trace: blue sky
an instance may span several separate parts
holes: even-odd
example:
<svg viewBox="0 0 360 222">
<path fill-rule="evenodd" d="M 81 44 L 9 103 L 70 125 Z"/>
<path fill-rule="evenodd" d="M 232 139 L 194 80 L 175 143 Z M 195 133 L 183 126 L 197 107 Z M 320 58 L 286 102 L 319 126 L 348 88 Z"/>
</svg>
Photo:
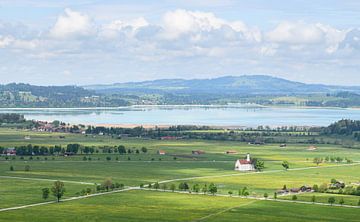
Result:
<svg viewBox="0 0 360 222">
<path fill-rule="evenodd" d="M 64 1 L 0 0 L 0 83 L 21 82 L 43 85 L 53 85 L 74 84 L 78 85 L 148 80 L 162 78 L 212 78 L 225 75 L 266 74 L 302 82 L 350 85 L 360 85 L 360 1 L 312 1 L 220 0 L 193 0 L 173 1 L 169 0 L 147 1 L 110 1 L 90 0 Z"/>
</svg>

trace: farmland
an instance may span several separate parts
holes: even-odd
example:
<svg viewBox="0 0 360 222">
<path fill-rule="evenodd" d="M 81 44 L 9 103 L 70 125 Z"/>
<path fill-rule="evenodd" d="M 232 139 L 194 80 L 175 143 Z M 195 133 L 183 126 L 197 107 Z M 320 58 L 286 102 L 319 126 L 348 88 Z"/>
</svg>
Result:
<svg viewBox="0 0 360 222">
<path fill-rule="evenodd" d="M 61 133 L 37 132 L 6 128 L 0 128 L 0 146 L 13 147 L 30 144 L 42 146 L 66 145 L 70 143 L 78 143 L 84 146 L 92 146 L 99 151 L 92 154 L 81 154 L 65 157 L 61 155 L 39 156 L 21 156 L 0 157 L 0 209 L 56 200 L 52 195 L 46 200 L 42 199 L 41 189 L 45 187 L 50 188 L 55 180 L 63 181 L 66 189 L 63 202 L 0 212 L 0 221 L 7 221 L 11 218 L 17 221 L 29 221 L 36 216 L 36 221 L 47 221 L 51 220 L 64 221 L 74 220 L 79 221 L 141 221 L 145 219 L 156 221 L 218 221 L 235 221 L 241 216 L 245 221 L 257 215 L 255 221 L 288 221 L 291 217 L 292 221 L 337 221 L 339 217 L 353 222 L 360 209 L 334 206 L 311 206 L 300 203 L 271 202 L 273 193 L 284 186 L 291 187 L 328 183 L 334 178 L 348 184 L 360 182 L 360 153 L 358 149 L 348 149 L 340 145 L 326 144 L 319 144 L 316 150 L 308 150 L 309 144 L 289 144 L 285 147 L 279 147 L 279 144 L 252 145 L 244 142 L 199 140 L 157 140 L 141 138 L 124 138 L 120 139 L 105 135 L 101 136 Z M 180 182 L 187 182 L 191 188 L 195 184 L 203 185 L 213 183 L 218 186 L 217 196 L 207 195 L 195 195 L 147 190 L 146 185 L 158 183 L 168 189 L 173 183 L 177 188 Z M 243 157 L 246 153 L 265 162 L 265 168 L 260 172 L 245 173 L 234 171 L 235 160 Z M 123 183 L 125 187 L 135 189 L 122 192 L 108 193 L 104 192 L 99 196 L 90 196 L 97 192 L 95 186 L 110 178 L 113 182 Z M 329 196 L 336 196 L 336 203 L 340 202 L 340 194 L 305 193 L 297 195 L 299 201 L 311 202 L 311 196 L 316 195 L 318 203 L 326 203 Z M 139 150 L 143 147 L 147 148 L 147 152 L 121 154 L 114 152 L 104 152 L 104 147 L 124 145 L 126 149 Z M 351 159 L 351 163 L 322 162 L 318 166 L 313 161 L 314 157 L 340 156 Z M 342 195 L 346 206 L 357 206 L 360 196 Z M 247 187 L 250 193 L 249 199 L 235 198 L 242 187 Z M 74 197 L 81 197 L 83 189 L 90 189 L 91 193 L 87 198 L 70 200 Z M 290 163 L 290 167 L 286 172 L 280 164 L 285 160 Z M 204 150 L 206 154 L 192 155 L 191 150 Z M 224 154 L 228 150 L 235 150 L 238 154 Z M 164 150 L 166 155 L 158 155 L 157 150 Z M 268 200 L 263 200 L 264 192 L 269 194 Z M 138 190 L 141 184 L 145 184 L 145 190 Z M 291 200 L 290 195 L 278 198 Z M 228 196 L 229 191 L 233 192 L 233 197 Z"/>
</svg>

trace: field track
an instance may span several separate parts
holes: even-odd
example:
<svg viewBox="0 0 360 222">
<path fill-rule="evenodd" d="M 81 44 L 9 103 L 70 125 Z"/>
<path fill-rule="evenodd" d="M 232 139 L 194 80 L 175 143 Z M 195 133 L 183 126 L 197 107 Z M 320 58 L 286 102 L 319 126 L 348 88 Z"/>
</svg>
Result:
<svg viewBox="0 0 360 222">
<path fill-rule="evenodd" d="M 241 173 L 221 175 L 207 176 L 198 177 L 182 178 L 166 180 L 157 182 L 160 184 L 178 181 L 191 180 L 206 178 L 214 178 L 234 176 L 244 176 L 254 174 L 258 174 L 273 173 L 282 172 L 285 170 L 272 170 L 270 171 L 257 172 L 245 173 Z M 97 193 L 84 196 L 74 197 L 60 200 L 63 202 L 72 201 L 82 199 L 99 196 L 110 194 L 123 192 L 133 190 L 150 190 L 148 189 L 142 189 L 139 187 L 128 187 L 121 190 L 117 190 L 101 193 Z M 268 198 L 268 199 L 256 197 L 247 197 L 247 199 L 261 200 L 270 201 L 287 202 L 305 204 L 315 204 L 319 205 L 330 206 L 330 204 L 324 203 L 316 203 L 301 201 L 284 200 Z M 44 205 L 56 203 L 56 201 L 51 201 L 47 202 L 44 202 L 13 207 L 0 209 L 0 212 L 22 209 L 27 208 Z M 294 171 L 316 169 L 324 168 L 341 167 L 345 167 L 349 166 L 360 165 L 360 163 L 355 163 L 351 164 L 337 165 L 318 167 L 307 167 L 290 169 L 287 171 Z M 13 177 L 9 176 L 0 176 L 0 178 L 17 179 L 31 180 L 46 181 L 57 181 L 52 179 L 36 178 Z M 78 181 L 62 181 L 69 183 L 84 184 L 95 185 L 95 183 L 91 183 Z M 332 206 L 344 207 L 353 208 L 360 208 L 359 206 L 333 204 Z M 232 197 L 241 198 L 246 198 L 244 197 L 234 196 L 218 194 L 214 196 Z M 177 193 L 189 194 L 189 192 L 175 191 Z M 192 193 L 190 194 L 197 195 L 201 194 Z M 171 192 L 166 190 L 162 192 Z"/>
</svg>

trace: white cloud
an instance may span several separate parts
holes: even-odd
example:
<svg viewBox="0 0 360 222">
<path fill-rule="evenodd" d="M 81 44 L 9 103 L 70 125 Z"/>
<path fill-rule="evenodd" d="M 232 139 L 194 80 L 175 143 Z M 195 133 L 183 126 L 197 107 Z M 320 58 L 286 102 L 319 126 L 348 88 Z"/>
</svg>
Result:
<svg viewBox="0 0 360 222">
<path fill-rule="evenodd" d="M 6 47 L 11 44 L 14 40 L 15 39 L 11 36 L 4 36 L 4 37 L 0 35 L 0 48 L 2 48 Z"/>
<path fill-rule="evenodd" d="M 314 24 L 306 24 L 302 22 L 283 22 L 278 24 L 275 28 L 266 34 L 267 39 L 271 42 L 283 43 L 296 44 L 312 44 L 321 42 L 324 38 L 324 32 L 318 27 Z"/>
<path fill-rule="evenodd" d="M 123 31 L 127 33 L 129 36 L 133 36 L 136 32 L 138 30 L 141 28 L 149 26 L 149 24 L 147 20 L 142 17 L 133 20 L 127 21 L 119 20 L 115 20 L 108 24 L 103 25 L 103 26 L 99 34 L 101 37 L 110 38 L 114 38 L 118 37 L 119 33 Z"/>
<path fill-rule="evenodd" d="M 163 26 L 162 24 L 164 30 L 163 35 L 166 39 L 176 39 L 186 34 L 195 35 L 192 37 L 199 40 L 201 39 L 199 35 L 200 32 L 210 33 L 222 29 L 226 27 L 231 27 L 232 31 L 237 32 L 242 34 L 245 39 L 252 40 L 261 41 L 261 33 L 257 28 L 252 29 L 248 28 L 244 22 L 240 21 L 236 21 L 230 22 L 220 18 L 216 17 L 213 13 L 207 12 L 193 11 L 189 11 L 181 9 L 176 10 L 167 12 L 163 17 Z"/>
<path fill-rule="evenodd" d="M 61 39 L 72 38 L 88 36 L 94 32 L 94 27 L 89 16 L 86 15 L 79 12 L 74 11 L 70 9 L 65 9 L 64 14 L 59 16 L 55 24 L 50 31 L 50 36 L 52 37 Z"/>
<path fill-rule="evenodd" d="M 165 13 L 159 22 L 152 22 L 142 17 L 132 19 L 119 17 L 110 21 L 93 20 L 89 15 L 67 9 L 58 18 L 51 29 L 35 30 L 23 25 L 0 23 L 0 53 L 9 59 L 11 53 L 17 61 L 19 57 L 17 53 L 21 53 L 24 63 L 30 61 L 53 61 L 71 64 L 82 64 L 76 72 L 70 65 L 57 71 L 54 65 L 48 65 L 54 73 L 60 73 L 64 70 L 69 70 L 73 73 L 82 72 L 83 67 L 87 66 L 96 68 L 99 74 L 104 70 L 111 72 L 118 69 L 112 67 L 125 67 L 131 69 L 141 69 L 141 73 L 147 72 L 146 67 L 152 66 L 155 74 L 165 63 L 170 72 L 180 72 L 185 70 L 184 66 L 188 65 L 196 70 L 220 70 L 224 67 L 231 70 L 244 72 L 254 70 L 264 71 L 268 67 L 280 73 L 282 66 L 286 66 L 290 70 L 298 70 L 302 66 L 304 71 L 312 67 L 318 69 L 322 64 L 327 68 L 335 61 L 345 67 L 358 67 L 358 59 L 360 55 L 360 31 L 356 29 L 339 29 L 327 24 L 284 21 L 278 24 L 271 30 L 262 30 L 239 20 L 226 20 L 210 12 L 191 11 L 179 9 Z M 97 79 L 94 69 L 88 69 L 89 73 L 94 72 L 93 77 Z M 101 64 L 99 67 L 93 64 Z M 191 72 L 190 68 L 185 71 Z"/>
</svg>

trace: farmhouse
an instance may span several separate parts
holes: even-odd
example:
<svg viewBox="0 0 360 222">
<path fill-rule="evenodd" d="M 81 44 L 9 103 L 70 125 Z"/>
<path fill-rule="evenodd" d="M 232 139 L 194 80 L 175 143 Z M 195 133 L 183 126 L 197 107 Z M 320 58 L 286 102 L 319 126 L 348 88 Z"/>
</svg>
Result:
<svg viewBox="0 0 360 222">
<path fill-rule="evenodd" d="M 167 153 L 163 150 L 158 150 L 157 153 L 159 155 L 165 155 Z"/>
<path fill-rule="evenodd" d="M 250 159 L 250 155 L 249 152 L 246 156 L 246 159 L 238 159 L 235 164 L 235 170 L 240 171 L 254 171 L 255 169 L 254 161 Z"/>
</svg>

